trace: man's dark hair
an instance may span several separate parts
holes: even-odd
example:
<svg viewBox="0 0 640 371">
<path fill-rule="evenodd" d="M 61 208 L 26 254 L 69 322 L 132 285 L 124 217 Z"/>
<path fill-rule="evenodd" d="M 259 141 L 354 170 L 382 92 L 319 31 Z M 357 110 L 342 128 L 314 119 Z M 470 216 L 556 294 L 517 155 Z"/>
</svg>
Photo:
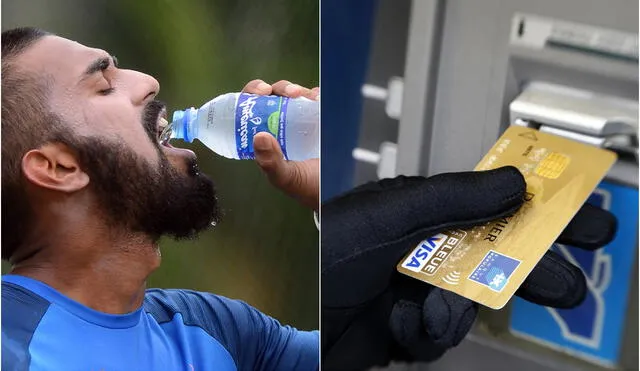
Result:
<svg viewBox="0 0 640 371">
<path fill-rule="evenodd" d="M 2 202 L 2 259 L 9 259 L 23 243 L 31 228 L 30 223 L 31 208 L 24 190 L 24 178 L 22 173 L 21 164 L 24 154 L 32 149 L 37 148 L 48 141 L 58 125 L 52 121 L 48 104 L 48 77 L 38 76 L 36 72 L 25 71 L 15 59 L 39 40 L 50 33 L 36 28 L 17 28 L 2 32 L 1 41 L 2 52 L 1 59 L 1 87 L 2 91 L 1 106 L 1 124 L 2 138 L 1 142 L 2 168 L 1 192 Z"/>
<path fill-rule="evenodd" d="M 19 28 L 12 29 L 2 32 L 2 38 L 1 43 L 2 49 L 3 67 L 5 58 L 9 59 L 19 54 L 30 46 L 36 41 L 45 36 L 50 35 L 48 32 L 37 28 L 27 27 Z"/>
</svg>

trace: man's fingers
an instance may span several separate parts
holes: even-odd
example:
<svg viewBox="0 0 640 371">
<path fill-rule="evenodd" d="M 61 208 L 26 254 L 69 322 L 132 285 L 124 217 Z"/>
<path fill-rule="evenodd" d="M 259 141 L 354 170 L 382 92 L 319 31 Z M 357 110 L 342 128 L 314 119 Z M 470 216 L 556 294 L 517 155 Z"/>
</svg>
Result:
<svg viewBox="0 0 640 371">
<path fill-rule="evenodd" d="M 260 79 L 255 79 L 246 84 L 242 91 L 242 92 L 252 94 L 264 95 L 268 95 L 272 94 L 272 86 L 266 83 Z"/>
<path fill-rule="evenodd" d="M 312 90 L 290 82 L 286 80 L 282 80 L 273 84 L 273 95 L 279 95 L 289 97 L 291 98 L 304 97 L 315 100 L 317 96 Z"/>
<path fill-rule="evenodd" d="M 290 196 L 296 199 L 304 205 L 314 210 L 318 210 L 319 204 L 319 189 L 318 174 L 319 170 L 318 159 L 312 159 L 300 162 L 296 161 L 286 161 L 278 143 L 269 133 L 258 133 L 254 138 L 254 149 L 256 161 L 273 185 Z"/>
<path fill-rule="evenodd" d="M 301 86 L 302 92 L 301 96 L 308 99 L 313 100 L 318 100 L 319 98 L 319 88 L 317 87 L 310 89 Z"/>
<path fill-rule="evenodd" d="M 311 89 L 309 89 L 293 83 L 287 80 L 281 80 L 271 85 L 260 79 L 255 79 L 246 84 L 242 91 L 242 92 L 246 93 L 262 95 L 274 95 L 283 96 L 291 98 L 304 97 L 313 100 L 317 100 L 320 92 L 318 87 Z"/>
<path fill-rule="evenodd" d="M 273 84 L 273 94 L 278 95 L 294 98 L 301 96 L 302 92 L 302 88 L 300 85 L 294 84 L 287 80 L 281 80 Z"/>
<path fill-rule="evenodd" d="M 315 87 L 310 90 L 310 95 L 306 97 L 313 100 L 319 100 L 320 94 L 320 89 L 319 87 Z"/>
</svg>

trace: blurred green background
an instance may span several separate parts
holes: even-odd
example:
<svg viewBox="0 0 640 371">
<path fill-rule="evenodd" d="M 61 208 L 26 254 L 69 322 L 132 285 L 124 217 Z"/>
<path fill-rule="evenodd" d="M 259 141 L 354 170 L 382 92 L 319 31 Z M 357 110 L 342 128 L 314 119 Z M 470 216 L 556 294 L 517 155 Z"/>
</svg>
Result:
<svg viewBox="0 0 640 371">
<path fill-rule="evenodd" d="M 166 101 L 170 109 L 181 109 L 191 106 L 197 107 L 221 93 L 238 91 L 250 80 L 260 78 L 268 82 L 286 79 L 310 87 L 319 85 L 319 0 L 90 0 L 2 0 L 2 30 L 20 26 L 36 26 L 86 45 L 103 49 L 117 56 L 121 67 L 145 72 L 157 78 L 161 84 L 160 99 Z M 198 154 L 201 169 L 214 179 L 225 215 L 221 224 L 202 235 L 197 241 L 181 243 L 166 240 L 161 243 L 163 259 L 161 268 L 153 274 L 148 286 L 184 288 L 206 291 L 244 300 L 285 323 L 304 329 L 317 329 L 319 325 L 318 234 L 311 212 L 271 187 L 254 162 L 229 160 L 214 155 L 199 143 L 188 146 Z M 8 270 L 3 261 L 3 274 Z"/>
</svg>

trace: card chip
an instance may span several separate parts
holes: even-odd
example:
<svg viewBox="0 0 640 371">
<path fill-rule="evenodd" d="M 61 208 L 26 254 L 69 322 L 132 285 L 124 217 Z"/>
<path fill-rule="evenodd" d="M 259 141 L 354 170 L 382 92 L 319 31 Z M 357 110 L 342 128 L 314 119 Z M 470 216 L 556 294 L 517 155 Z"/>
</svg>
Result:
<svg viewBox="0 0 640 371">
<path fill-rule="evenodd" d="M 542 177 L 550 179 L 554 179 L 558 178 L 569 164 L 570 162 L 570 157 L 556 152 L 552 152 L 543 159 L 538 165 L 535 170 L 536 174 Z"/>
</svg>

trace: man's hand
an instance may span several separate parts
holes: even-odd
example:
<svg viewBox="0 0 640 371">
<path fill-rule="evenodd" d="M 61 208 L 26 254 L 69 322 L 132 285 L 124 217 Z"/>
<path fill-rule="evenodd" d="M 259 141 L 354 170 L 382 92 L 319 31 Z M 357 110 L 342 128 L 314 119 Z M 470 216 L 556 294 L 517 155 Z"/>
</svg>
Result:
<svg viewBox="0 0 640 371">
<path fill-rule="evenodd" d="M 267 133 L 258 133 L 254 138 L 253 143 L 256 161 L 273 185 L 297 200 L 304 205 L 317 211 L 319 206 L 319 159 L 311 159 L 304 161 L 286 161 L 277 140 L 271 135 Z M 316 101 L 319 96 L 319 88 L 308 89 L 284 80 L 270 85 L 261 80 L 253 80 L 246 85 L 242 91 L 247 93 L 263 95 L 278 95 L 292 98 L 305 97 Z"/>
<path fill-rule="evenodd" d="M 392 360 L 431 361 L 441 356 L 446 350 L 459 344 L 471 328 L 477 313 L 477 305 L 465 298 L 398 273 L 395 268 L 402 257 L 422 240 L 449 229 L 472 227 L 511 214 L 521 207 L 526 186 L 524 179 L 515 167 L 505 167 L 491 171 L 442 174 L 428 178 L 403 176 L 363 185 L 322 205 L 321 264 L 322 296 L 322 344 L 323 370 L 367 369 L 375 365 L 385 365 Z M 515 294 L 536 304 L 559 308 L 571 308 L 580 304 L 586 293 L 585 279 L 580 269 L 552 251 L 548 251 Z M 560 236 L 558 242 L 593 250 L 610 242 L 616 230 L 616 218 L 607 211 L 585 204 Z"/>
</svg>

